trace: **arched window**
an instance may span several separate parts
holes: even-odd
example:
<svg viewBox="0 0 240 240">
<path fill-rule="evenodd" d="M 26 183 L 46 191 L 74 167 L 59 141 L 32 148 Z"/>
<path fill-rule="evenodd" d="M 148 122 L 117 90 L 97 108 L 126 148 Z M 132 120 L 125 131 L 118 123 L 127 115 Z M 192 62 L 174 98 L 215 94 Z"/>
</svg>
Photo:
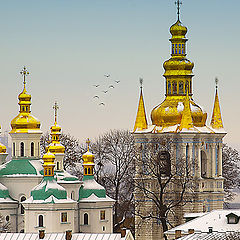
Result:
<svg viewBox="0 0 240 240">
<path fill-rule="evenodd" d="M 201 151 L 201 177 L 207 177 L 207 157 L 206 153 L 202 150 Z"/>
<path fill-rule="evenodd" d="M 38 218 L 38 225 L 39 227 L 43 227 L 43 215 L 39 215 Z"/>
<path fill-rule="evenodd" d="M 88 174 L 91 174 L 91 170 L 92 169 L 88 168 Z"/>
<path fill-rule="evenodd" d="M 181 54 L 181 44 L 179 44 L 179 48 L 178 51 L 179 49 L 179 54 Z"/>
<path fill-rule="evenodd" d="M 174 44 L 172 44 L 172 54 L 174 54 Z"/>
<path fill-rule="evenodd" d="M 22 204 L 20 205 L 21 209 L 21 214 L 24 214 L 25 210 L 24 212 L 24 208 Z M 26 200 L 26 197 L 24 196 L 22 196 L 20 200 L 20 202 L 22 202 Z"/>
<path fill-rule="evenodd" d="M 172 82 L 168 81 L 168 94 L 171 94 L 171 83 Z"/>
<path fill-rule="evenodd" d="M 185 51 L 184 47 L 184 44 L 182 44 L 182 54 L 185 54 L 184 49 Z"/>
<path fill-rule="evenodd" d="M 177 94 L 177 83 L 174 81 L 173 80 L 172 86 L 173 90 L 172 89 L 173 93 L 172 91 L 173 94 Z"/>
<path fill-rule="evenodd" d="M 88 225 L 88 214 L 86 212 L 84 215 L 84 225 Z"/>
<path fill-rule="evenodd" d="M 167 176 L 170 176 L 171 172 L 171 162 L 170 155 L 168 151 L 160 151 L 157 156 L 157 164 L 158 170 L 160 174 L 163 174 Z"/>
<path fill-rule="evenodd" d="M 34 156 L 34 143 L 32 141 L 31 146 L 31 156 Z"/>
<path fill-rule="evenodd" d="M 87 168 L 84 169 L 85 174 L 87 174 Z"/>
<path fill-rule="evenodd" d="M 59 170 L 59 162 L 57 162 L 57 170 Z"/>
<path fill-rule="evenodd" d="M 16 154 L 16 144 L 17 143 L 13 142 L 13 155 L 15 158 Z"/>
<path fill-rule="evenodd" d="M 22 141 L 20 144 L 20 156 L 23 157 L 24 155 L 24 143 Z"/>
<path fill-rule="evenodd" d="M 180 81 L 179 84 L 179 94 L 183 94 L 183 89 L 184 85 L 182 81 Z"/>
<path fill-rule="evenodd" d="M 190 94 L 188 81 L 186 81 L 185 86 L 185 92 L 186 94 L 188 89 L 188 94 L 189 92 Z"/>
</svg>

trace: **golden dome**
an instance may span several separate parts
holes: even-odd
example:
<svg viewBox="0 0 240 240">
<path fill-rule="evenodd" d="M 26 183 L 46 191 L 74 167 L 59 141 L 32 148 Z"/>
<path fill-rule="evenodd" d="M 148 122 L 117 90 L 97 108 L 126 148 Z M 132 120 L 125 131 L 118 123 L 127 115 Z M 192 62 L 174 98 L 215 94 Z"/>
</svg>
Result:
<svg viewBox="0 0 240 240">
<path fill-rule="evenodd" d="M 6 153 L 6 149 L 7 151 L 6 146 L 4 146 L 4 145 L 0 143 L 0 153 Z"/>
<path fill-rule="evenodd" d="M 179 21 L 181 20 L 177 20 L 177 22 L 170 27 L 170 33 L 172 34 L 172 38 L 184 38 L 187 32 L 187 27 L 183 26 L 181 22 Z"/>
<path fill-rule="evenodd" d="M 44 154 L 42 158 L 44 162 L 43 166 L 52 165 L 54 165 L 55 157 L 54 153 L 53 155 L 49 150 L 48 152 Z"/>
<path fill-rule="evenodd" d="M 95 156 L 88 150 L 87 152 L 82 155 L 82 156 L 84 163 L 85 164 L 90 163 L 94 163 L 94 160 Z"/>
<path fill-rule="evenodd" d="M 31 102 L 31 95 L 27 93 L 26 86 L 25 77 L 28 73 L 25 68 L 24 66 L 24 70 L 20 73 L 24 75 L 24 87 L 22 92 L 18 95 L 20 109 L 19 114 L 11 121 L 11 125 L 12 129 L 9 133 L 22 133 L 37 132 L 41 132 L 40 129 L 40 121 L 32 115 L 31 114 L 30 108 Z"/>
<path fill-rule="evenodd" d="M 184 100 L 185 96 L 167 96 L 165 100 L 159 105 L 157 106 L 152 110 L 151 115 L 152 123 L 157 126 L 166 127 L 175 125 L 181 123 L 182 114 L 184 107 Z M 204 126 L 206 121 L 207 115 L 207 113 L 190 98 L 190 106 L 193 123 L 194 126 L 200 127 Z"/>
</svg>

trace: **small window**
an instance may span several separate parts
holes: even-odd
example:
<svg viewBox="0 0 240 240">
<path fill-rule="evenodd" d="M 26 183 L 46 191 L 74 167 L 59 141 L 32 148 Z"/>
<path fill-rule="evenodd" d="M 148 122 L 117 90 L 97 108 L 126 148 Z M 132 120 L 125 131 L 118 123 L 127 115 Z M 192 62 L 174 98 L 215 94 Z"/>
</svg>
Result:
<svg viewBox="0 0 240 240">
<path fill-rule="evenodd" d="M 31 156 L 34 156 L 34 143 L 32 141 L 31 146 Z"/>
<path fill-rule="evenodd" d="M 74 200 L 75 200 L 75 194 L 73 190 L 71 193 L 71 199 Z"/>
<path fill-rule="evenodd" d="M 15 158 L 16 154 L 16 143 L 14 141 L 13 146 L 13 155 Z"/>
<path fill-rule="evenodd" d="M 62 214 L 61 212 L 61 221 L 62 223 L 66 223 L 67 221 L 67 212 L 63 212 Z"/>
<path fill-rule="evenodd" d="M 84 225 L 88 225 L 88 214 L 86 212 L 84 215 Z"/>
<path fill-rule="evenodd" d="M 59 170 L 59 162 L 57 162 L 57 170 Z"/>
<path fill-rule="evenodd" d="M 186 54 L 184 52 L 184 44 L 182 44 L 182 54 Z"/>
<path fill-rule="evenodd" d="M 24 143 L 22 141 L 20 144 L 20 156 L 23 157 L 24 155 Z"/>
<path fill-rule="evenodd" d="M 23 205 L 22 204 L 20 205 L 21 209 L 21 214 L 24 214 L 25 212 Z M 20 202 L 22 202 L 26 200 L 26 197 L 24 196 L 22 196 L 20 200 Z"/>
<path fill-rule="evenodd" d="M 6 219 L 6 221 L 9 222 L 10 218 L 7 214 Z"/>
<path fill-rule="evenodd" d="M 39 215 L 38 218 L 38 225 L 39 227 L 43 227 L 43 215 Z"/>
<path fill-rule="evenodd" d="M 172 44 L 172 54 L 174 54 L 174 44 Z"/>
<path fill-rule="evenodd" d="M 105 212 L 106 211 L 102 210 L 100 212 L 100 220 L 105 220 Z"/>
<path fill-rule="evenodd" d="M 181 54 L 181 44 L 179 44 L 179 54 Z"/>
<path fill-rule="evenodd" d="M 179 83 L 179 94 L 183 94 L 183 88 L 184 84 L 181 80 Z"/>
<path fill-rule="evenodd" d="M 173 89 L 173 94 L 177 94 L 177 84 L 174 80 L 172 85 Z"/>
<path fill-rule="evenodd" d="M 87 174 L 87 168 L 84 169 L 85 174 Z"/>
<path fill-rule="evenodd" d="M 48 170 L 48 175 L 51 175 L 51 169 Z"/>
<path fill-rule="evenodd" d="M 102 230 L 105 231 L 105 226 L 103 226 Z"/>
<path fill-rule="evenodd" d="M 88 174 L 91 174 L 90 169 L 89 167 L 88 170 Z"/>
</svg>

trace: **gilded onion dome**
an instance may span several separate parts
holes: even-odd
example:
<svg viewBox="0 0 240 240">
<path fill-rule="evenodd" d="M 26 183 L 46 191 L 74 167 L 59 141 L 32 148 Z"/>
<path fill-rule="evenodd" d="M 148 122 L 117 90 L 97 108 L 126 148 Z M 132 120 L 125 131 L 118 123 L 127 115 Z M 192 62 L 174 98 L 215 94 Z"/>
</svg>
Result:
<svg viewBox="0 0 240 240">
<path fill-rule="evenodd" d="M 53 127 L 52 125 L 50 129 L 51 131 L 51 142 L 49 146 L 47 148 L 51 153 L 55 154 L 59 153 L 64 154 L 65 152 L 65 148 L 60 142 L 61 128 L 57 123 L 57 112 L 58 106 L 56 101 L 55 104 L 53 107 L 53 108 L 55 112 L 55 121 Z"/>
<path fill-rule="evenodd" d="M 6 146 L 4 146 L 4 145 L 0 143 L 0 153 L 6 153 L 6 149 L 7 151 Z"/>
<path fill-rule="evenodd" d="M 185 36 L 187 32 L 187 28 L 183 26 L 181 22 L 178 17 L 177 22 L 170 27 L 170 32 L 172 36 L 170 40 L 172 47 L 171 58 L 164 62 L 163 66 L 165 70 L 164 76 L 166 80 L 166 97 L 164 101 L 153 109 L 151 113 L 152 124 L 159 126 L 166 127 L 182 123 L 181 122 L 184 107 L 185 97 L 188 90 L 189 95 L 190 107 L 194 127 L 195 126 L 200 127 L 205 125 L 207 114 L 199 105 L 195 103 L 192 97 L 192 80 L 193 74 L 192 70 L 194 65 L 191 61 L 186 58 L 186 44 L 187 40 Z"/>
<path fill-rule="evenodd" d="M 25 76 L 29 74 L 26 69 L 24 66 L 24 68 L 21 72 L 24 78 L 24 87 L 22 92 L 18 95 L 20 109 L 19 114 L 11 121 L 11 125 L 12 129 L 9 133 L 20 133 L 39 132 L 40 130 L 40 121 L 32 115 L 31 114 L 30 105 L 31 107 L 31 96 L 28 92 L 27 94 L 26 85 Z"/>
<path fill-rule="evenodd" d="M 82 155 L 83 162 L 84 174 L 84 178 L 82 179 L 90 178 L 94 178 L 94 160 L 95 156 L 91 153 L 89 149 L 90 147 L 90 141 L 88 138 L 86 142 L 88 147 L 88 148 L 87 152 Z"/>
</svg>

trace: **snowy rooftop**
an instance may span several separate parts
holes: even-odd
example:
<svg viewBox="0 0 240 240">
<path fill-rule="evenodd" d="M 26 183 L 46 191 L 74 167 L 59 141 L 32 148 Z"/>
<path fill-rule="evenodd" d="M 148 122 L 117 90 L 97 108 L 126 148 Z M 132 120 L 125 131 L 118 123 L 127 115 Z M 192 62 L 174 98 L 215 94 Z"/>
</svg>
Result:
<svg viewBox="0 0 240 240">
<path fill-rule="evenodd" d="M 181 131 L 179 130 L 180 124 L 177 124 L 172 126 L 166 127 L 161 127 L 154 125 L 148 125 L 147 129 L 142 129 L 144 130 L 135 129 L 137 130 L 133 133 L 171 133 L 177 133 L 181 132 L 182 133 L 211 133 L 226 134 L 226 132 L 223 128 L 219 129 L 214 129 L 210 126 L 197 127 L 193 126 L 192 128 L 188 129 L 182 129 Z"/>
<path fill-rule="evenodd" d="M 120 240 L 129 240 L 133 239 L 132 235 L 128 229 L 124 238 L 121 238 L 121 234 L 117 233 L 107 234 L 96 234 L 78 233 L 73 233 L 72 236 L 72 240 Z M 39 234 L 37 233 L 0 233 L 0 240 L 39 240 Z M 65 240 L 65 233 L 48 233 L 50 234 L 45 234 L 44 240 Z"/>
<path fill-rule="evenodd" d="M 26 203 L 32 203 L 36 204 L 47 203 L 70 203 L 77 202 L 69 198 L 65 199 L 58 199 L 55 197 L 51 195 L 51 196 L 44 200 L 34 200 L 32 196 L 23 202 Z M 0 239 L 1 240 L 1 237 Z"/>
<path fill-rule="evenodd" d="M 97 197 L 93 192 L 88 198 L 84 198 L 79 201 L 82 202 L 115 202 L 115 200 L 111 198 L 106 195 L 106 197 L 102 198 Z"/>
<path fill-rule="evenodd" d="M 166 232 L 168 234 L 175 234 L 175 230 L 181 230 L 183 234 L 187 234 L 189 229 L 194 229 L 195 232 L 207 232 L 209 231 L 209 227 L 212 227 L 215 232 L 237 231 L 239 231 L 240 229 L 240 221 L 236 224 L 228 224 L 226 215 L 232 213 L 238 216 L 240 216 L 240 209 L 232 209 L 227 210 L 214 210 L 192 220 L 188 222 L 171 229 Z"/>
<path fill-rule="evenodd" d="M 232 233 L 224 233 L 214 232 L 212 233 L 196 233 L 192 234 L 179 238 L 179 240 L 229 240 L 231 236 L 231 234 L 234 234 Z"/>
</svg>

